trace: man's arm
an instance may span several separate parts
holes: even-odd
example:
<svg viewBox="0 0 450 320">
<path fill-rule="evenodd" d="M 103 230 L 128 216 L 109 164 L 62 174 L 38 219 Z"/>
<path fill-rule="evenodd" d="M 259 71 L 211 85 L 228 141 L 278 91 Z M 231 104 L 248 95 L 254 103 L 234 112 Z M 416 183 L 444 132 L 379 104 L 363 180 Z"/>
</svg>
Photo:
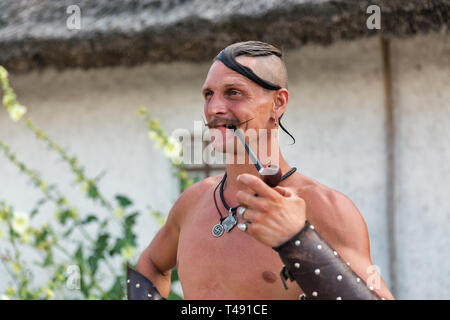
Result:
<svg viewBox="0 0 450 320">
<path fill-rule="evenodd" d="M 137 271 L 149 279 L 163 297 L 167 298 L 170 292 L 171 280 L 171 270 L 176 264 L 179 234 L 182 221 L 184 215 L 189 209 L 194 194 L 198 188 L 198 182 L 183 192 L 172 207 L 169 213 L 166 221 L 162 228 L 160 229 L 147 247 L 142 253 L 138 261 L 137 267 Z"/>
<path fill-rule="evenodd" d="M 208 182 L 202 181 L 194 184 L 184 191 L 177 200 L 169 212 L 165 225 L 160 229 L 146 249 L 142 253 L 138 261 L 137 267 L 137 271 L 150 280 L 160 293 L 162 297 L 167 298 L 170 292 L 171 280 L 171 270 L 175 267 L 177 260 L 177 253 L 180 227 L 185 216 L 198 198 L 198 195 L 205 191 L 208 186 Z"/>
<path fill-rule="evenodd" d="M 151 242 L 141 255 L 138 261 L 137 267 L 137 271 L 149 279 L 163 297 L 167 298 L 170 292 L 171 280 L 171 269 L 175 266 L 176 262 L 177 247 L 179 230 L 175 222 L 170 220 L 170 213 L 169 218 L 163 227 L 158 232 Z M 171 214 L 174 213 L 172 208 Z"/>
<path fill-rule="evenodd" d="M 289 188 L 278 187 L 271 189 L 258 178 L 247 174 L 242 174 L 237 179 L 250 188 L 251 192 L 242 190 L 237 193 L 237 201 L 246 208 L 244 218 L 251 223 L 244 228 L 239 228 L 263 243 L 275 249 L 286 266 L 281 274 L 296 281 L 305 292 L 308 298 L 317 299 L 370 299 L 393 298 L 380 278 L 379 287 L 365 285 L 371 275 L 367 270 L 372 265 L 370 258 L 369 240 L 365 224 L 359 212 L 350 200 L 338 192 L 318 185 L 298 193 Z M 260 196 L 254 198 L 254 192 Z"/>
<path fill-rule="evenodd" d="M 308 199 L 311 212 L 307 213 L 307 217 L 318 233 L 328 242 L 351 269 L 371 288 L 382 298 L 387 299 L 394 299 L 370 257 L 370 243 L 368 231 L 366 224 L 360 212 L 351 200 L 343 194 L 337 191 L 321 186 L 316 186 L 307 191 L 302 196 Z"/>
</svg>

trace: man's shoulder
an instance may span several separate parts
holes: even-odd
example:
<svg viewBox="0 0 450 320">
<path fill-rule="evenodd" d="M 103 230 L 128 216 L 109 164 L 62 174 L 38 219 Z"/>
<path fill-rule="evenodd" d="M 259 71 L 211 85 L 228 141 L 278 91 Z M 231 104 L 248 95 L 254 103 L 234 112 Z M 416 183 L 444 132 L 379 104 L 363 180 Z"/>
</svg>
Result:
<svg viewBox="0 0 450 320">
<path fill-rule="evenodd" d="M 342 192 L 334 189 L 309 178 L 309 183 L 300 186 L 297 190 L 297 195 L 305 200 L 307 207 L 307 219 L 327 238 L 332 242 L 336 244 L 350 244 L 354 246 L 354 240 L 359 239 L 364 250 L 368 236 L 367 227 L 362 215 L 351 199 Z"/>
<path fill-rule="evenodd" d="M 303 175 L 299 175 L 293 183 L 297 195 L 307 200 L 312 201 L 318 204 L 327 205 L 332 205 L 338 201 L 345 201 L 350 200 L 343 193 L 325 185 L 316 180 L 309 177 Z"/>
<path fill-rule="evenodd" d="M 208 177 L 197 182 L 193 184 L 183 191 L 180 195 L 176 202 L 177 205 L 187 206 L 191 203 L 197 203 L 200 199 L 206 193 L 212 191 L 219 182 L 223 174 L 220 175 Z"/>
<path fill-rule="evenodd" d="M 183 191 L 173 205 L 169 214 L 168 222 L 178 224 L 176 225 L 181 225 L 184 219 L 194 206 L 199 205 L 204 197 L 208 192 L 212 192 L 213 188 L 220 182 L 220 176 L 216 176 L 212 177 L 209 177 L 195 183 L 190 186 Z"/>
<path fill-rule="evenodd" d="M 311 219 L 318 220 L 339 221 L 342 223 L 351 221 L 355 219 L 359 220 L 362 218 L 359 211 L 351 199 L 342 192 L 325 185 L 313 179 L 305 177 L 296 189 L 297 195 L 305 200 L 311 211 Z"/>
</svg>

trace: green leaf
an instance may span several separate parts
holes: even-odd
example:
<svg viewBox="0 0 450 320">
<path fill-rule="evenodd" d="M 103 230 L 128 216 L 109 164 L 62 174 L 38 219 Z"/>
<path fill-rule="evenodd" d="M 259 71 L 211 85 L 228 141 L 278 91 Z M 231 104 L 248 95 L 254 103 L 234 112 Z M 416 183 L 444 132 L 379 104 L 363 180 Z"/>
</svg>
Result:
<svg viewBox="0 0 450 320">
<path fill-rule="evenodd" d="M 31 211 L 30 216 L 31 218 L 35 216 L 38 212 L 38 208 L 35 208 Z"/>
<path fill-rule="evenodd" d="M 63 233 L 63 238 L 67 238 L 72 232 L 74 230 L 74 226 L 70 227 L 69 229 Z"/>
<path fill-rule="evenodd" d="M 75 258 L 78 263 L 81 264 L 80 261 L 81 263 L 84 259 L 83 252 L 83 248 L 82 244 L 79 244 L 78 248 L 74 255 Z"/>
<path fill-rule="evenodd" d="M 111 288 L 108 291 L 106 295 L 106 299 L 113 300 L 121 300 L 125 298 L 125 292 L 123 284 L 125 282 L 125 278 L 122 276 L 117 276 L 115 281 Z"/>
<path fill-rule="evenodd" d="M 38 247 L 40 243 L 44 242 L 46 239 L 49 233 L 48 229 L 44 228 L 42 233 L 41 231 L 35 239 L 35 246 Z"/>
<path fill-rule="evenodd" d="M 177 272 L 177 268 L 176 267 L 172 269 L 171 278 L 171 282 L 179 281 L 179 277 Z"/>
<path fill-rule="evenodd" d="M 116 254 L 119 254 L 126 243 L 125 239 L 119 238 L 117 238 L 115 243 L 113 247 L 109 252 L 110 255 L 112 256 Z"/>
<path fill-rule="evenodd" d="M 58 214 L 58 219 L 61 224 L 65 225 L 66 223 L 68 218 L 71 217 L 71 213 L 72 214 L 70 209 L 68 209 L 63 211 Z"/>
<path fill-rule="evenodd" d="M 90 257 L 91 261 L 92 262 L 87 261 L 93 266 L 97 266 L 96 265 L 97 260 L 104 257 L 104 252 L 108 245 L 108 240 L 110 235 L 106 233 L 103 233 L 99 235 L 95 244 L 93 256 Z M 97 268 L 92 269 L 93 270 Z"/>
<path fill-rule="evenodd" d="M 46 257 L 43 264 L 43 267 L 46 267 L 52 265 L 54 262 L 53 258 L 53 254 L 51 250 L 48 250 L 47 253 Z"/>
<path fill-rule="evenodd" d="M 88 197 L 94 199 L 98 198 L 99 194 L 98 190 L 95 184 L 91 181 L 89 181 L 88 184 L 88 188 L 87 193 Z"/>
<path fill-rule="evenodd" d="M 94 221 L 98 221 L 98 217 L 96 215 L 90 214 L 92 215 L 89 215 L 84 219 L 81 221 L 81 224 L 88 224 Z"/>
<path fill-rule="evenodd" d="M 39 211 L 38 211 L 40 206 L 46 202 L 47 202 L 47 199 L 45 198 L 40 199 L 36 204 L 35 207 L 31 212 L 30 216 L 31 218 L 35 216 Z"/>
<path fill-rule="evenodd" d="M 100 225 L 100 229 L 103 229 L 108 225 L 109 221 L 108 219 L 104 219 Z"/>
<path fill-rule="evenodd" d="M 129 232 L 127 231 L 125 235 L 125 243 L 134 247 L 136 246 L 136 240 L 137 236 L 133 232 Z"/>
<path fill-rule="evenodd" d="M 134 212 L 125 217 L 124 224 L 124 228 L 127 230 L 131 230 L 133 225 L 135 224 L 137 216 L 139 215 L 139 212 Z"/>
<path fill-rule="evenodd" d="M 133 203 L 129 198 L 124 195 L 119 195 L 118 193 L 115 197 L 115 198 L 118 202 L 118 203 L 121 207 L 125 208 L 133 204 Z"/>
<path fill-rule="evenodd" d="M 170 300 L 183 300 L 183 298 L 174 292 L 172 291 L 171 290 L 167 299 Z"/>
<path fill-rule="evenodd" d="M 88 258 L 88 265 L 91 271 L 92 275 L 96 275 L 95 274 L 98 268 L 98 263 L 99 257 L 98 257 L 94 255 Z"/>
</svg>

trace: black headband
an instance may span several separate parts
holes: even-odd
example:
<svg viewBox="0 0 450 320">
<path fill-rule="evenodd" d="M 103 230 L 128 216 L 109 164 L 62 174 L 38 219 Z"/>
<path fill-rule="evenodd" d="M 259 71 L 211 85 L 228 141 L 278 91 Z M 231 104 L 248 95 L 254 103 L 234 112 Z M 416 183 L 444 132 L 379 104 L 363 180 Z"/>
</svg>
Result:
<svg viewBox="0 0 450 320">
<path fill-rule="evenodd" d="M 223 64 L 232 70 L 239 73 L 244 76 L 253 81 L 264 88 L 270 90 L 277 90 L 281 89 L 281 87 L 268 81 L 264 80 L 259 77 L 249 68 L 240 64 L 236 61 L 234 56 L 230 50 L 223 49 L 216 57 L 216 59 L 220 60 Z M 284 127 L 281 123 L 281 117 L 284 115 L 282 114 L 278 120 L 281 129 L 287 133 L 291 137 L 295 144 L 295 139 Z M 281 56 L 273 52 L 273 54 L 279 57 Z M 270 54 L 258 55 L 261 56 L 266 56 Z"/>
<path fill-rule="evenodd" d="M 223 49 L 219 54 L 215 57 L 222 62 L 226 66 L 232 70 L 239 73 L 244 76 L 253 81 L 264 88 L 270 90 L 277 90 L 281 89 L 281 87 L 268 81 L 264 80 L 259 77 L 249 68 L 238 63 L 232 53 L 228 50 Z"/>
</svg>

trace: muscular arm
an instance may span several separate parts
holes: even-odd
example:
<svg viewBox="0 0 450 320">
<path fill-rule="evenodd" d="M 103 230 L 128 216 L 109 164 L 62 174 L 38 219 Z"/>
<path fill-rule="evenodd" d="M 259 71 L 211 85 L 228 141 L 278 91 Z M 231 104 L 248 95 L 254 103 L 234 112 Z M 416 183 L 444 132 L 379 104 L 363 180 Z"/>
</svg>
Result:
<svg viewBox="0 0 450 320">
<path fill-rule="evenodd" d="M 158 290 L 162 297 L 167 298 L 170 292 L 171 278 L 171 270 L 176 264 L 177 258 L 178 242 L 181 225 L 185 215 L 190 209 L 192 204 L 198 199 L 198 195 L 205 191 L 209 182 L 205 181 L 196 183 L 183 192 L 173 206 L 170 211 L 166 222 L 156 235 L 148 246 L 143 252 L 138 260 L 137 271 L 149 279 Z"/>
<path fill-rule="evenodd" d="M 387 299 L 394 299 L 373 263 L 370 256 L 370 245 L 369 236 L 366 224 L 361 214 L 351 200 L 341 193 L 324 187 L 315 187 L 301 195 L 307 200 L 307 207 L 312 208 L 309 212 L 307 211 L 308 220 L 313 224 L 318 232 L 339 254 L 344 261 L 350 264 L 350 268 L 362 279 L 370 286 L 373 286 L 375 292 L 381 297 Z"/>
<path fill-rule="evenodd" d="M 171 278 L 171 269 L 176 265 L 176 259 L 178 236 L 179 229 L 175 222 L 168 219 L 166 223 L 159 231 L 152 241 L 140 256 L 137 266 L 137 271 L 139 272 L 149 279 L 158 290 L 163 297 L 167 298 L 170 292 Z"/>
<path fill-rule="evenodd" d="M 246 232 L 251 236 L 276 250 L 286 267 L 282 270 L 283 278 L 288 277 L 298 283 L 308 297 L 318 299 L 367 299 L 392 298 L 382 279 L 375 274 L 370 257 L 369 239 L 366 225 L 360 213 L 350 200 L 340 193 L 317 183 L 297 189 L 282 187 L 270 188 L 258 178 L 248 174 L 242 174 L 237 179 L 252 191 L 240 190 L 237 194 L 237 201 L 245 208 L 244 219 L 250 223 L 239 229 Z"/>
<path fill-rule="evenodd" d="M 178 242 L 181 220 L 188 201 L 185 193 L 190 193 L 189 188 L 180 196 L 171 209 L 166 222 L 140 256 L 137 266 L 137 271 L 149 279 L 158 290 L 163 297 L 167 298 L 170 292 L 171 278 L 171 270 L 176 265 Z"/>
</svg>

